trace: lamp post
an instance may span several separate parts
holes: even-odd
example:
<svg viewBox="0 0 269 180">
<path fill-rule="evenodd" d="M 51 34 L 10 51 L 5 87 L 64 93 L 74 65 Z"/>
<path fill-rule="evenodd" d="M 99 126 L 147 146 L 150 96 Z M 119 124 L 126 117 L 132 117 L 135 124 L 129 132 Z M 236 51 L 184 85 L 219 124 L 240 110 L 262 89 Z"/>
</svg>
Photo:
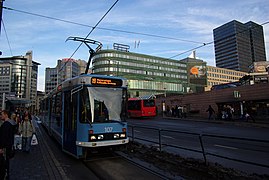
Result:
<svg viewBox="0 0 269 180">
<path fill-rule="evenodd" d="M 166 102 L 165 104 L 166 96 L 166 89 L 164 86 L 164 99 L 162 103 L 162 109 L 163 110 L 162 113 L 163 111 L 162 115 L 164 119 L 166 108 Z"/>
</svg>

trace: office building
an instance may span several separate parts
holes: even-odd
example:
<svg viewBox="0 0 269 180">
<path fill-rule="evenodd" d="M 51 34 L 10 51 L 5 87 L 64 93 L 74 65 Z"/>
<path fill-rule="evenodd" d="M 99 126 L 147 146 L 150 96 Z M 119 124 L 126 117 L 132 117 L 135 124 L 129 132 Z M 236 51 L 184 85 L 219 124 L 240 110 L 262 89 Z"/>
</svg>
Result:
<svg viewBox="0 0 269 180">
<path fill-rule="evenodd" d="M 265 47 L 264 38 L 263 28 L 262 26 L 251 21 L 244 24 L 235 20 L 232 21 L 221 26 L 213 30 L 215 51 L 216 66 L 221 68 L 225 68 L 239 71 L 248 72 L 250 70 L 249 66 L 254 62 L 262 61 L 266 61 Z"/>
<path fill-rule="evenodd" d="M 57 66 L 54 68 L 47 67 L 45 70 L 45 92 L 46 94 L 50 92 L 52 90 L 57 87 L 58 84 L 69 78 L 71 78 L 77 76 L 82 73 L 85 73 L 87 62 L 83 60 L 78 60 L 67 58 L 63 58 L 65 59 L 59 60 L 57 62 Z"/>
<path fill-rule="evenodd" d="M 187 69 L 187 64 L 184 62 L 180 62 L 180 61 L 141 54 L 129 52 L 128 51 L 116 50 L 110 49 L 112 50 L 101 50 L 96 53 L 93 57 L 92 68 L 93 74 L 99 74 L 111 76 L 119 76 L 127 78 L 128 82 L 128 91 L 130 97 L 134 97 L 150 95 L 155 95 L 182 94 L 187 93 L 191 89 L 196 90 L 193 84 L 188 84 Z"/>
<path fill-rule="evenodd" d="M 200 59 L 196 58 L 196 55 L 195 50 L 190 57 L 180 60 L 186 62 L 188 66 L 188 82 L 190 83 L 197 84 L 196 88 L 204 89 L 204 91 L 209 91 L 213 85 L 217 85 L 229 83 L 233 82 L 237 82 L 243 77 L 248 74 L 245 72 L 237 71 L 224 68 L 220 68 L 206 65 L 206 62 Z"/>
<path fill-rule="evenodd" d="M 217 85 L 229 83 L 233 82 L 237 82 L 243 77 L 249 73 L 238 71 L 222 68 L 215 67 L 211 66 L 207 66 L 207 86 L 205 89 L 205 91 L 209 91 L 210 90 L 212 86 Z"/>
<path fill-rule="evenodd" d="M 15 106 L 19 106 L 30 107 L 35 109 L 35 105 L 37 94 L 37 85 L 38 67 L 39 63 L 33 61 L 32 56 L 33 58 L 32 51 L 28 51 L 25 56 L 16 56 L 10 57 L 0 58 L 0 98 L 2 103 L 4 94 L 7 102 Z"/>
<path fill-rule="evenodd" d="M 207 82 L 206 63 L 206 62 L 200 59 L 196 58 L 195 53 L 196 52 L 193 52 L 194 56 L 192 57 L 188 57 L 179 61 L 184 62 L 187 64 L 187 72 L 188 82 L 189 86 L 191 84 L 195 85 L 190 90 L 190 91 L 199 92 L 203 92 L 206 86 Z M 193 89 L 194 88 L 196 89 Z"/>
</svg>

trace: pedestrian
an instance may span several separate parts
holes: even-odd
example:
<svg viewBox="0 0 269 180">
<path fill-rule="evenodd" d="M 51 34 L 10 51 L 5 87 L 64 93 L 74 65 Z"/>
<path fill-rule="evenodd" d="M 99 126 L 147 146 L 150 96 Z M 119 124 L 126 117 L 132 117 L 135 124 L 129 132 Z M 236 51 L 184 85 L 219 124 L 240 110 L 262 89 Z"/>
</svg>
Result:
<svg viewBox="0 0 269 180">
<path fill-rule="evenodd" d="M 175 113 L 174 117 L 179 117 L 179 108 L 177 104 L 175 107 Z"/>
<path fill-rule="evenodd" d="M 214 110 L 211 106 L 210 104 L 208 108 L 208 109 L 205 111 L 209 113 L 208 118 L 208 120 L 211 120 L 212 115 L 216 112 Z"/>
<path fill-rule="evenodd" d="M 8 111 L 4 110 L 2 110 L 1 115 L 2 119 L 4 122 L 0 128 L 0 155 L 2 160 L 1 161 L 5 163 L 4 165 L 5 171 L 1 170 L 1 179 L 3 176 L 4 178 L 6 173 L 6 180 L 7 179 L 9 179 L 9 161 L 14 155 L 14 151 L 13 147 L 14 141 L 14 134 L 16 126 L 16 122 L 13 120 L 9 119 L 9 115 Z M 4 171 L 4 174 L 2 174 L 3 173 Z M 4 161 L 3 159 L 4 157 Z"/>
<path fill-rule="evenodd" d="M 22 151 L 29 153 L 30 152 L 31 144 L 32 135 L 35 133 L 35 129 L 33 124 L 32 123 L 32 119 L 30 113 L 27 111 L 26 111 L 23 116 L 22 121 L 19 127 L 19 132 L 22 136 Z"/>
<path fill-rule="evenodd" d="M 170 114 L 170 108 L 168 104 L 166 107 L 166 116 L 169 116 Z"/>
<path fill-rule="evenodd" d="M 174 117 L 175 115 L 175 108 L 176 107 L 172 106 L 171 111 L 172 111 L 171 116 Z"/>
<path fill-rule="evenodd" d="M 14 134 L 15 132 L 14 139 L 14 149 L 16 150 L 20 149 L 19 150 L 21 149 L 21 144 L 22 140 L 19 130 L 20 120 L 19 113 L 17 112 L 13 113 L 12 112 L 11 119 L 14 120 L 16 122 L 16 126 L 15 130 Z"/>
<path fill-rule="evenodd" d="M 182 110 L 183 114 L 183 118 L 186 118 L 187 116 L 187 109 L 185 105 L 184 105 Z"/>
<path fill-rule="evenodd" d="M 247 111 L 245 114 L 245 119 L 247 123 L 250 118 L 254 123 L 255 121 L 255 120 L 251 113 L 249 112 L 251 111 Z"/>
<path fill-rule="evenodd" d="M 227 116 L 227 120 L 228 120 L 232 121 L 233 119 L 233 115 L 234 109 L 230 106 L 228 105 L 226 110 Z"/>
<path fill-rule="evenodd" d="M 183 116 L 183 106 L 180 106 L 179 104 L 178 109 L 178 118 L 182 118 Z"/>
</svg>

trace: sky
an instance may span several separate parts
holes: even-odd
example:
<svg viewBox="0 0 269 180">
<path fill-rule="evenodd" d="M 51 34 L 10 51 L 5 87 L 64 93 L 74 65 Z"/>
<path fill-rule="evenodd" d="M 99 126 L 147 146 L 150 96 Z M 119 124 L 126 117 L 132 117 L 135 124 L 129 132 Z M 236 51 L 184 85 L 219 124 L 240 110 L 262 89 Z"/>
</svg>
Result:
<svg viewBox="0 0 269 180">
<path fill-rule="evenodd" d="M 145 54 L 167 58 L 180 59 L 186 58 L 191 54 L 191 50 L 197 47 L 202 46 L 201 48 L 196 49 L 196 56 L 201 59 L 207 62 L 208 65 L 215 66 L 214 44 L 202 45 L 213 41 L 213 29 L 233 20 L 235 20 L 245 23 L 251 21 L 261 24 L 265 23 L 263 27 L 265 39 L 266 52 L 267 60 L 269 56 L 269 4 L 268 0 L 226 0 L 226 1 L 214 0 L 119 0 L 106 16 L 100 20 L 117 0 L 66 0 L 62 1 L 48 0 L 4 0 L 4 7 L 11 8 L 14 10 L 3 9 L 1 33 L 0 36 L 0 50 L 4 54 L 0 57 L 6 57 L 24 55 L 28 51 L 33 51 L 33 60 L 40 63 L 38 77 L 38 91 L 44 91 L 45 81 L 45 67 L 55 68 L 58 59 L 69 58 L 88 60 L 88 48 L 83 44 L 75 53 L 75 51 L 81 43 L 73 41 L 65 41 L 68 37 L 73 36 L 85 38 L 90 33 L 89 38 L 103 43 L 103 49 L 113 49 L 113 43 L 125 44 L 130 46 L 130 52 Z M 92 28 L 100 21 L 101 21 L 96 28 L 92 32 Z M 66 21 L 73 22 L 71 23 L 55 20 L 55 18 Z M 43 16 L 30 15 L 31 13 Z"/>
</svg>

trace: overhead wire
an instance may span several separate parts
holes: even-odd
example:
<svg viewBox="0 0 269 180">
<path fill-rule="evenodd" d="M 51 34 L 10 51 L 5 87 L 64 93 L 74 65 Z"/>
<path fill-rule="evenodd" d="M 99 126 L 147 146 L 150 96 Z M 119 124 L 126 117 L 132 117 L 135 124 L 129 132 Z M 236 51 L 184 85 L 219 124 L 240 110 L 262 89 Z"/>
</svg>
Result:
<svg viewBox="0 0 269 180">
<path fill-rule="evenodd" d="M 3 18 L 2 21 L 1 20 L 5 34 L 9 48 L 11 55 L 12 57 L 13 55 L 10 43 L 7 32 L 5 26 Z"/>
<path fill-rule="evenodd" d="M 116 0 L 113 4 L 106 12 L 96 24 L 90 31 L 84 39 L 85 41 L 89 36 L 101 22 L 113 8 L 118 2 L 120 0 Z M 72 54 L 69 59 L 71 59 L 79 49 L 82 45 L 83 43 L 82 41 Z M 59 71 L 61 71 L 63 67 L 65 67 L 68 62 L 67 60 L 64 65 L 63 65 Z"/>
<path fill-rule="evenodd" d="M 245 30 L 240 31 L 234 34 L 232 34 L 228 36 L 227 36 L 222 39 L 216 41 L 212 41 L 207 43 L 204 43 L 204 44 L 185 51 L 170 57 L 168 58 L 170 59 L 174 58 L 189 52 L 196 50 L 208 45 L 212 44 L 216 42 L 222 41 L 223 39 L 228 40 L 231 38 L 235 37 L 235 35 L 241 34 L 247 31 L 249 31 L 249 29 L 245 29 Z M 265 22 L 261 24 L 250 28 L 250 29 L 254 29 L 261 26 L 268 24 L 269 24 L 269 21 Z"/>
<path fill-rule="evenodd" d="M 159 38 L 174 40 L 185 42 L 200 44 L 202 44 L 198 46 L 180 53 L 170 57 L 168 58 L 171 59 L 179 56 L 197 49 L 199 49 L 206 46 L 214 43 L 214 41 L 208 42 L 207 43 L 189 40 L 171 37 L 158 35 L 145 33 L 139 32 L 122 30 L 109 28 L 105 28 L 101 27 L 93 26 L 88 25 L 67 20 L 65 20 L 58 18 L 47 16 L 35 13 L 33 13 L 21 10 L 11 8 L 7 7 L 2 7 L 5 9 L 18 12 L 40 17 L 50 19 L 59 21 L 72 24 L 81 26 L 88 27 L 92 28 L 92 32 L 95 29 L 99 29 L 103 30 L 119 32 L 123 33 L 134 34 L 152 37 Z M 269 23 L 269 21 L 266 22 L 259 25 L 265 25 Z M 227 37 L 230 38 L 235 35 L 234 33 L 231 37 Z M 239 33 L 243 33 L 244 31 L 243 32 L 239 32 Z M 80 47 L 82 43 L 81 43 L 79 47 L 78 48 Z M 77 51 L 76 49 L 75 53 Z M 70 56 L 73 57 L 73 56 L 74 55 Z M 215 42 L 217 42 L 216 40 Z M 265 43 L 267 43 L 266 41 Z"/>
<path fill-rule="evenodd" d="M 178 41 L 193 43 L 198 44 L 203 44 L 203 42 L 196 41 L 179 38 L 172 37 L 159 35 L 146 33 L 140 32 L 131 31 L 116 29 L 110 28 L 98 27 L 94 27 L 97 29 L 109 31 L 119 32 L 123 33 L 132 34 L 141 35 L 151 37 L 166 39 Z M 62 19 L 48 16 L 35 13 L 25 11 L 12 8 L 8 7 L 3 7 L 4 9 L 12 11 L 16 11 L 17 12 L 26 14 L 43 18 L 54 20 L 62 22 L 71 24 L 76 25 L 93 28 L 94 26 L 84 24 L 67 20 Z"/>
<path fill-rule="evenodd" d="M 89 36 L 101 22 L 106 16 L 113 8 L 115 6 L 119 0 L 116 0 L 114 3 L 107 11 L 96 24 L 94 27 L 93 26 L 91 30 L 84 39 L 85 41 Z M 82 41 L 80 44 L 71 56 L 70 58 L 72 58 L 74 55 L 76 53 L 83 43 Z"/>
</svg>

